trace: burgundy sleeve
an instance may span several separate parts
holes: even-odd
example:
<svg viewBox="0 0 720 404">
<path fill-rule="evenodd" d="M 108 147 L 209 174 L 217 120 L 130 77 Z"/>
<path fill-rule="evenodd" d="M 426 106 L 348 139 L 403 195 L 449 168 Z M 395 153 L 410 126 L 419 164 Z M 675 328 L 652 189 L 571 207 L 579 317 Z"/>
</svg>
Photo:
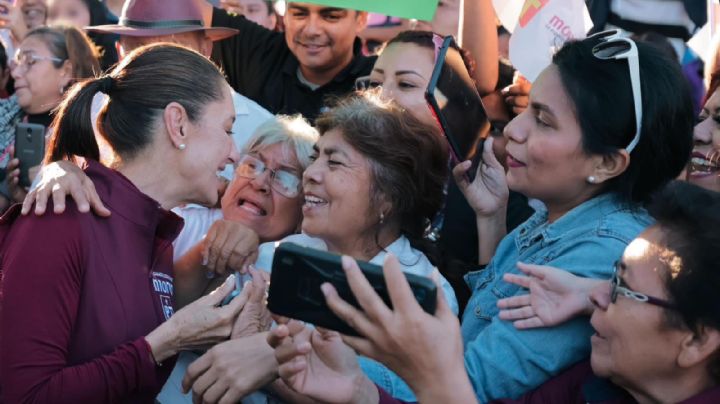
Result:
<svg viewBox="0 0 720 404">
<path fill-rule="evenodd" d="M 380 387 L 376 385 L 377 388 L 379 393 L 379 403 L 377 404 L 410 404 L 412 403 L 405 402 L 397 399 L 393 397 L 383 389 Z"/>
<path fill-rule="evenodd" d="M 581 404 L 587 402 L 583 399 L 582 390 L 583 383 L 589 377 L 593 375 L 589 360 L 586 360 L 573 365 L 562 373 L 552 378 L 534 390 L 523 395 L 516 399 L 506 399 L 492 400 L 487 404 L 533 404 L 556 403 Z"/>
<path fill-rule="evenodd" d="M 82 283 L 83 266 L 85 262 L 84 249 L 92 246 L 91 238 L 83 235 L 81 221 L 74 206 L 69 206 L 63 215 L 48 213 L 41 217 L 29 216 L 17 219 L 11 229 L 4 227 L 1 231 L 9 231 L 5 240 L 2 261 L 3 274 L 0 307 L 0 403 L 46 403 L 113 402 L 132 393 L 140 392 L 157 383 L 154 362 L 143 338 L 119 346 L 112 352 L 80 365 L 70 366 L 67 362 L 68 347 L 76 317 Z"/>
</svg>

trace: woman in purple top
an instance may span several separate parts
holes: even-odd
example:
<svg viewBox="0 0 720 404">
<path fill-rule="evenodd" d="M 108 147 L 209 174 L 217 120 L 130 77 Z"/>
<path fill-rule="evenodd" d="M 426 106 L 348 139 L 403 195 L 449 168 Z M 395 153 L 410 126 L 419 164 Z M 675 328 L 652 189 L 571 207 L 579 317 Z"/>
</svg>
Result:
<svg viewBox="0 0 720 404">
<path fill-rule="evenodd" d="M 182 227 L 182 220 L 167 210 L 183 203 L 215 204 L 220 181 L 216 174 L 235 159 L 230 133 L 235 115 L 230 90 L 218 69 L 202 55 L 175 45 L 157 45 L 137 49 L 108 75 L 76 85 L 62 104 L 53 125 L 55 129 L 45 161 L 85 159 L 87 173 L 111 214 L 107 217 L 83 214 L 72 208 L 59 215 L 21 216 L 16 205 L 0 221 L 0 402 L 12 403 L 39 402 L 152 402 L 172 369 L 175 355 L 180 350 L 215 343 L 227 338 L 251 288 L 225 306 L 217 307 L 234 286 L 232 277 L 220 289 L 174 313 L 174 290 L 172 266 L 172 242 Z M 90 121 L 91 101 L 98 91 L 109 96 L 96 125 L 117 156 L 111 169 L 100 164 L 98 147 Z"/>
</svg>

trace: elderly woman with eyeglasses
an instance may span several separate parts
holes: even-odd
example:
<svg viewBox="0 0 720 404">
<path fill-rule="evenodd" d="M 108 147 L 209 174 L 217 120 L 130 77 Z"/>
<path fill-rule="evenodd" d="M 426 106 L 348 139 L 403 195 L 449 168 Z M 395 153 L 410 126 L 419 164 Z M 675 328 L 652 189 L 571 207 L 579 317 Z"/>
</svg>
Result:
<svg viewBox="0 0 720 404">
<path fill-rule="evenodd" d="M 720 224 L 720 194 L 678 180 L 656 195 L 648 210 L 656 223 L 644 231 L 628 245 L 610 280 L 591 280 L 578 277 L 560 269 L 544 266 L 522 266 L 527 276 L 505 275 L 507 280 L 529 289 L 529 294 L 502 300 L 501 317 L 516 319 L 516 326 L 527 328 L 556 326 L 574 316 L 587 315 L 595 332 L 591 339 L 592 350 L 589 358 L 578 363 L 534 390 L 517 398 L 493 400 L 491 404 L 676 403 L 720 403 L 720 314 L 718 303 L 720 244 L 717 229 Z M 373 331 L 369 346 L 378 354 L 385 353 L 384 362 L 408 380 L 422 402 L 476 402 L 461 359 L 458 325 L 447 314 L 447 309 L 440 305 L 435 316 L 424 314 L 392 262 L 386 264 L 385 271 L 395 310 L 388 309 L 358 271 L 349 264 L 346 269 L 357 298 L 369 314 L 394 320 L 370 325 Z M 316 398 L 342 397 L 325 401 L 336 403 L 379 402 L 383 404 L 400 403 L 372 385 L 353 363 L 353 353 L 332 333 L 306 330 L 300 323 L 291 322 L 274 330 L 269 341 L 276 347 L 280 376 L 291 386 L 299 390 L 316 389 Z M 343 318 L 357 315 L 354 309 L 330 293 L 328 303 Z M 334 377 L 334 386 L 358 386 L 354 389 L 318 389 L 323 378 Z M 395 322 L 413 322 L 415 316 L 421 319 L 411 331 L 391 328 Z M 440 334 L 449 340 L 439 349 L 429 349 Z M 437 381 L 438 375 L 453 375 L 454 379 Z M 392 355 L 383 350 L 395 346 Z M 312 372 L 308 372 L 308 363 L 313 363 Z"/>
<path fill-rule="evenodd" d="M 556 266 L 580 277 L 606 279 L 610 276 L 613 262 L 634 238 L 653 222 L 643 207 L 652 193 L 677 176 L 688 161 L 692 144 L 693 115 L 689 92 L 679 69 L 656 51 L 644 45 L 606 35 L 567 43 L 534 83 L 529 107 L 505 128 L 508 173 L 494 157 L 490 140 L 485 143 L 484 160 L 472 184 L 463 177 L 470 164 L 462 162 L 454 171 L 457 181 L 477 214 L 481 267 L 465 276 L 473 292 L 461 322 L 465 370 L 479 402 L 506 397 L 517 397 L 535 388 L 569 366 L 588 356 L 592 328 L 585 319 L 577 318 L 552 328 L 522 332 L 500 318 L 497 305 L 500 299 L 525 294 L 520 286 L 503 282 L 503 275 L 517 273 L 518 262 Z M 508 187 L 543 202 L 545 207 L 506 236 L 504 224 Z M 415 399 L 396 377 L 387 374 L 390 382 L 371 378 L 392 396 L 410 401 Z M 345 338 L 346 342 L 359 353 L 378 358 L 392 354 L 365 340 Z M 454 385 L 454 373 L 437 372 L 435 383 Z M 369 331 L 365 336 L 375 341 L 379 334 Z M 326 295 L 336 302 L 330 289 Z"/>
<path fill-rule="evenodd" d="M 100 72 L 98 53 L 95 47 L 86 35 L 76 28 L 64 26 L 39 27 L 29 32 L 20 45 L 11 64 L 11 74 L 15 83 L 15 95 L 0 104 L 0 166 L 3 183 L 0 187 L 0 211 L 5 209 L 11 201 L 21 202 L 25 195 L 24 189 L 18 185 L 18 160 L 11 161 L 11 147 L 14 143 L 16 125 L 21 122 L 39 124 L 49 128 L 52 118 L 52 112 L 59 104 L 66 90 L 79 79 L 88 78 Z M 7 173 L 8 184 L 4 182 Z"/>
</svg>

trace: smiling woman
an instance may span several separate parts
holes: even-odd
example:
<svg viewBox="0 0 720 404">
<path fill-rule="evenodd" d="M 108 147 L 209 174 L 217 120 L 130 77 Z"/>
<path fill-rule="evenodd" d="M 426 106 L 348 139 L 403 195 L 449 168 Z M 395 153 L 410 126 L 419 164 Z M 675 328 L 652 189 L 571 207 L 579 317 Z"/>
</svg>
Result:
<svg viewBox="0 0 720 404">
<path fill-rule="evenodd" d="M 68 26 L 57 25 L 38 28 L 29 33 L 22 42 L 11 65 L 11 73 L 15 83 L 15 96 L 3 101 L 3 116 L 0 120 L 0 187 L 0 210 L 4 210 L 10 200 L 18 202 L 24 197 L 24 189 L 11 182 L 5 182 L 6 169 L 11 159 L 9 149 L 14 143 L 15 129 L 17 124 L 24 119 L 31 123 L 49 126 L 52 119 L 51 113 L 59 104 L 66 90 L 78 80 L 91 77 L 100 71 L 97 51 L 92 43 L 82 31 Z M 10 165 L 10 171 L 18 167 L 16 163 Z"/>
<path fill-rule="evenodd" d="M 687 173 L 687 180 L 695 184 L 714 191 L 720 191 L 720 91 L 716 91 L 720 85 L 720 72 L 716 72 L 712 77 L 708 92 L 708 97 L 699 117 L 699 121 L 694 129 L 695 146 L 693 150 L 692 158 Z"/>
<path fill-rule="evenodd" d="M 393 103 L 381 99 L 375 91 L 348 97 L 318 119 L 317 127 L 321 135 L 316 145 L 313 161 L 303 174 L 303 192 L 304 196 L 302 234 L 288 237 L 283 241 L 290 241 L 380 264 L 389 251 L 398 256 L 405 271 L 427 276 L 437 271 L 434 250 L 422 237 L 430 220 L 441 207 L 444 183 L 447 173 L 447 146 L 432 126 L 425 125 Z M 263 244 L 260 250 L 261 261 L 265 263 L 274 250 L 275 244 Z M 454 295 L 447 282 L 443 281 L 451 306 L 457 311 Z"/>
</svg>

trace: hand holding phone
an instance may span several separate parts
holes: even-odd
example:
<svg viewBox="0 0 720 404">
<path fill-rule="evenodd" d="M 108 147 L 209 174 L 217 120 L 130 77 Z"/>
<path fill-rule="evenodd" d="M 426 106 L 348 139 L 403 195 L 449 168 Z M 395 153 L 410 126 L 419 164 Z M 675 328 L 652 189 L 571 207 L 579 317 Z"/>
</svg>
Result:
<svg viewBox="0 0 720 404">
<path fill-rule="evenodd" d="M 334 254 L 290 243 L 283 243 L 277 249 L 274 256 L 268 300 L 268 309 L 275 314 L 308 322 L 318 326 L 337 331 L 347 335 L 359 335 L 356 331 L 331 311 L 328 307 L 320 287 L 325 282 L 332 284 L 342 299 L 358 309 L 362 310 L 350 288 L 339 256 Z M 416 299 L 425 312 L 434 314 L 437 302 L 437 286 L 431 279 L 411 274 L 405 274 Z M 388 307 L 392 307 L 384 277 L 382 267 L 358 260 L 358 265 L 376 292 Z"/>
<path fill-rule="evenodd" d="M 45 148 L 45 128 L 43 125 L 27 123 L 21 123 L 16 126 L 15 141 L 15 156 L 20 162 L 20 186 L 29 187 L 32 180 L 29 174 L 30 168 L 41 165 L 44 156 Z"/>
<path fill-rule="evenodd" d="M 480 96 L 459 52 L 452 36 L 444 37 L 425 95 L 428 104 L 450 146 L 452 157 L 456 164 L 469 160 L 473 162 L 472 169 L 468 171 L 468 180 L 472 182 L 477 167 L 481 160 L 481 154 L 483 142 L 489 135 L 491 126 Z"/>
</svg>

